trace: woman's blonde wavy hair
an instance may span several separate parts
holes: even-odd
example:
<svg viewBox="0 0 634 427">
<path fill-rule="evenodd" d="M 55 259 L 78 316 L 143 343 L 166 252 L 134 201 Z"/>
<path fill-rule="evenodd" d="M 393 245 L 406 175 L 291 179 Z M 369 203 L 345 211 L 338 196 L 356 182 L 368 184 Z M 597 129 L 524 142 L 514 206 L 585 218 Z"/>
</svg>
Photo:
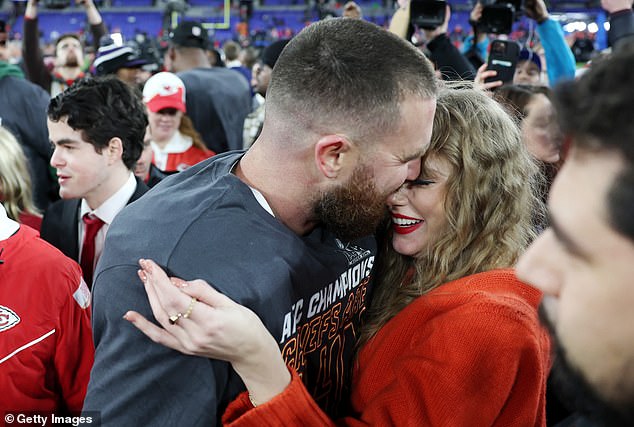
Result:
<svg viewBox="0 0 634 427">
<path fill-rule="evenodd" d="M 366 342 L 385 324 L 414 299 L 449 281 L 488 270 L 513 266 L 522 252 L 535 237 L 532 221 L 535 215 L 544 215 L 544 207 L 538 193 L 540 176 L 538 167 L 522 143 L 518 124 L 499 104 L 481 91 L 467 88 L 445 88 L 439 93 L 431 143 L 422 160 L 421 178 L 425 178 L 425 160 L 433 156 L 447 161 L 452 169 L 446 183 L 444 207 L 447 216 L 446 229 L 439 233 L 438 240 L 424 252 L 415 257 L 405 256 L 395 252 L 391 245 L 391 233 L 386 225 L 379 256 L 376 288 L 361 335 L 361 343 Z"/>
<path fill-rule="evenodd" d="M 20 145 L 12 133 L 2 126 L 0 129 L 0 200 L 4 206 L 9 218 L 19 222 L 20 213 L 28 213 L 34 215 L 41 215 L 35 206 L 33 200 L 31 179 L 25 155 Z"/>
</svg>

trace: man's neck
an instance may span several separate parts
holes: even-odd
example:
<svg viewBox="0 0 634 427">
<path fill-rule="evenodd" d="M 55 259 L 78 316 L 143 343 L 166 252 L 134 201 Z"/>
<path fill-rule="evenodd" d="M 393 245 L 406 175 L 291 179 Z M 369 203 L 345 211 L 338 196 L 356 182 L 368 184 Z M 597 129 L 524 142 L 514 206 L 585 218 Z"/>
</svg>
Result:
<svg viewBox="0 0 634 427">
<path fill-rule="evenodd" d="M 81 68 L 79 67 L 75 67 L 59 66 L 55 68 L 55 72 L 65 80 L 67 81 L 70 80 L 74 80 L 76 79 L 80 76 L 81 72 Z"/>
<path fill-rule="evenodd" d="M 298 162 L 286 161 L 276 162 L 270 158 L 263 157 L 265 150 L 259 150 L 252 148 L 242 158 L 235 168 L 233 173 L 243 182 L 261 193 L 271 208 L 275 217 L 294 232 L 299 235 L 305 235 L 314 229 L 317 223 L 312 210 L 312 193 L 307 190 L 311 185 L 306 179 L 306 174 L 297 174 L 287 166 Z M 285 163 L 285 167 L 280 166 Z"/>
<path fill-rule="evenodd" d="M 174 73 L 179 72 L 185 71 L 196 68 L 212 68 L 206 53 L 202 50 L 189 51 L 185 53 L 181 53 L 175 60 L 172 66 Z"/>
<path fill-rule="evenodd" d="M 83 197 L 92 211 L 98 208 L 124 186 L 130 176 L 131 171 L 126 169 L 117 171 L 117 173 L 112 175 L 103 183 L 99 187 L 96 191 L 87 194 Z"/>
</svg>

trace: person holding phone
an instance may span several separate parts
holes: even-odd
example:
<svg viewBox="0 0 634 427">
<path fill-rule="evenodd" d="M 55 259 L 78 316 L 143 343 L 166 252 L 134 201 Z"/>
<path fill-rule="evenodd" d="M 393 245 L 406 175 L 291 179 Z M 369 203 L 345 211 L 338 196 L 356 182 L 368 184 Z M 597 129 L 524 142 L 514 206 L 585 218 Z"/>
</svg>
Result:
<svg viewBox="0 0 634 427">
<path fill-rule="evenodd" d="M 436 2 L 436 8 L 445 6 L 444 14 L 439 13 L 437 9 L 432 13 L 434 20 L 439 16 L 445 16 L 440 25 L 433 25 L 423 28 L 426 42 L 426 53 L 443 80 L 473 80 L 475 76 L 475 68 L 460 52 L 453 44 L 447 34 L 451 13 L 450 6 L 444 2 Z M 402 0 L 390 23 L 389 31 L 409 40 L 414 30 L 413 22 L 416 21 L 413 12 L 422 13 L 423 9 L 417 7 L 418 3 L 425 0 Z"/>
<path fill-rule="evenodd" d="M 498 80 L 504 83 L 508 83 L 512 81 L 516 72 L 517 63 L 520 58 L 520 48 L 517 42 L 510 40 L 495 39 L 491 44 L 491 48 L 487 64 L 487 69 L 496 71 L 496 76 L 485 79 L 485 82 L 490 82 Z"/>
<path fill-rule="evenodd" d="M 519 59 L 515 68 L 515 72 L 512 83 L 516 84 L 547 85 L 552 86 L 561 80 L 571 79 L 575 77 L 576 66 L 574 56 L 564 37 L 561 25 L 550 17 L 544 0 L 525 0 L 524 5 L 524 11 L 526 15 L 537 23 L 537 33 L 544 51 L 544 61 L 540 61 L 539 72 L 533 72 L 536 65 L 535 57 L 538 53 L 528 49 Z M 478 69 L 475 82 L 486 89 L 495 89 L 506 82 L 494 78 L 498 73 L 494 70 L 490 70 L 488 64 L 484 64 Z M 547 79 L 543 76 L 543 62 L 545 62 Z"/>
</svg>

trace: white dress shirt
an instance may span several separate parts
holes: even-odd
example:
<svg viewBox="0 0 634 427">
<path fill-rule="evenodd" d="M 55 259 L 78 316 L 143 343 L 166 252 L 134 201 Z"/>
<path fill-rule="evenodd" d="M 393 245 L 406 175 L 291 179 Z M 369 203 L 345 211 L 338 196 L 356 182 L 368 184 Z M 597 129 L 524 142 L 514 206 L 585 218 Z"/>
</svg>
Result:
<svg viewBox="0 0 634 427">
<path fill-rule="evenodd" d="M 84 224 L 82 219 L 84 215 L 88 213 L 94 215 L 102 220 L 104 224 L 95 237 L 95 256 L 93 266 L 93 270 L 103 250 L 106 235 L 110 225 L 118 213 L 125 207 L 135 191 L 137 186 L 134 174 L 131 172 L 129 178 L 121 188 L 97 208 L 91 211 L 85 199 L 82 199 L 81 203 L 80 214 L 78 219 L 79 257 L 81 259 L 84 234 Z"/>
</svg>

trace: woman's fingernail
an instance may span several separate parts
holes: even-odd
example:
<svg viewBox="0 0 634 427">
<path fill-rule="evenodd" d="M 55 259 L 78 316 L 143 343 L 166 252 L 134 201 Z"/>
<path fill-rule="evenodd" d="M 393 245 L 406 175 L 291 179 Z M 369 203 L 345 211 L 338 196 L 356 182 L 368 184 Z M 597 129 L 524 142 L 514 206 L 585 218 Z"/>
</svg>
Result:
<svg viewBox="0 0 634 427">
<path fill-rule="evenodd" d="M 181 279 L 173 278 L 170 280 L 172 284 L 173 285 L 179 288 L 183 288 L 188 286 L 188 282 L 185 281 Z"/>
</svg>

